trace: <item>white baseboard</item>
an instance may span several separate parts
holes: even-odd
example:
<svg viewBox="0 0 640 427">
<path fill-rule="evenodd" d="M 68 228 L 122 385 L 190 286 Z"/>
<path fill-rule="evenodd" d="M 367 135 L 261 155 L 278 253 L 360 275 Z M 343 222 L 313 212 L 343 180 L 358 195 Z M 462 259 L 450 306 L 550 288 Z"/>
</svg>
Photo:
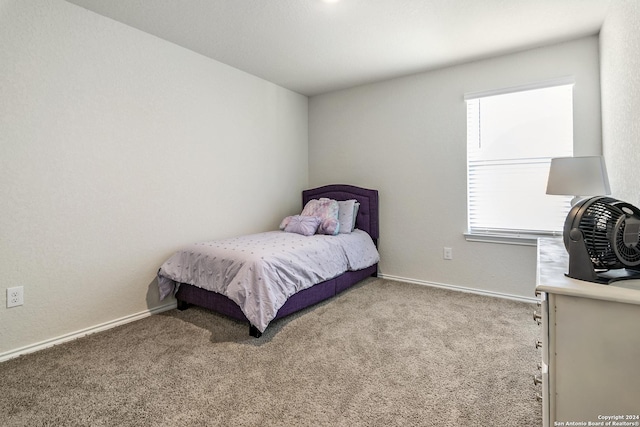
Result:
<svg viewBox="0 0 640 427">
<path fill-rule="evenodd" d="M 122 325 L 151 316 L 151 315 L 163 312 L 177 307 L 175 302 L 117 319 L 67 334 L 54 338 L 43 341 L 6 352 L 0 354 L 0 363 L 25 354 L 32 353 L 50 347 L 74 340 L 84 336 L 110 329 Z"/>
<path fill-rule="evenodd" d="M 540 299 L 533 297 L 527 297 L 497 292 L 478 289 L 446 284 L 427 281 L 417 279 L 413 279 L 390 275 L 378 274 L 378 277 L 385 279 L 409 283 L 452 290 L 456 291 L 476 294 L 481 295 L 513 300 L 522 302 L 533 303 L 537 303 Z"/>
</svg>

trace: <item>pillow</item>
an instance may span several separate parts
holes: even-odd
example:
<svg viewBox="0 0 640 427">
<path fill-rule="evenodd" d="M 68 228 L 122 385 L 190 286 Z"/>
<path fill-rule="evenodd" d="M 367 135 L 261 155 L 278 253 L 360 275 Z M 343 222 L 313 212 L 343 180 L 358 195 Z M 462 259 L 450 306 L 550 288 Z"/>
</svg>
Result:
<svg viewBox="0 0 640 427">
<path fill-rule="evenodd" d="M 308 202 L 300 215 L 305 216 L 314 216 L 319 217 L 323 221 L 333 219 L 338 221 L 338 216 L 339 206 L 336 200 L 325 198 L 318 199 L 313 199 Z M 327 226 L 318 231 L 324 234 L 336 235 L 339 231 L 339 224 L 334 228 L 328 221 Z"/>
<path fill-rule="evenodd" d="M 284 218 L 280 224 L 279 227 L 280 230 L 284 230 L 289 223 L 292 217 L 293 216 L 288 216 Z"/>
<path fill-rule="evenodd" d="M 354 227 L 357 211 L 356 205 L 357 201 L 353 198 L 352 200 L 338 201 L 339 209 L 338 220 L 339 218 L 340 227 L 339 232 L 344 234 L 351 233 Z"/>
<path fill-rule="evenodd" d="M 356 201 L 354 205 L 353 221 L 352 226 L 352 232 L 356 227 L 357 217 L 360 205 L 360 203 Z"/>
<path fill-rule="evenodd" d="M 287 232 L 295 233 L 307 236 L 314 235 L 318 229 L 321 219 L 317 217 L 313 216 L 308 216 L 297 215 L 286 218 L 285 219 L 289 218 L 289 220 L 284 228 L 284 231 Z"/>
<path fill-rule="evenodd" d="M 329 219 L 322 220 L 318 227 L 317 233 L 324 234 L 334 235 L 338 234 L 340 223 L 339 221 L 333 218 L 327 218 Z M 287 216 L 281 221 L 279 228 L 280 230 L 284 230 L 290 222 L 293 216 Z"/>
<path fill-rule="evenodd" d="M 321 234 L 332 235 L 336 235 L 340 232 L 341 224 L 337 219 L 333 218 L 328 218 L 323 220 L 322 220 L 318 228 L 318 233 Z"/>
</svg>

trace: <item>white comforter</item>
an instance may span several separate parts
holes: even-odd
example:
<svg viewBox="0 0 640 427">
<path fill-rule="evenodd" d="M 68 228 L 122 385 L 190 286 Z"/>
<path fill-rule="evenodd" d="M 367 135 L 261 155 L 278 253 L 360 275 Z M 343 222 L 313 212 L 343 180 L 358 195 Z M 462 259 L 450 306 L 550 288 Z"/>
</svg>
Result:
<svg viewBox="0 0 640 427">
<path fill-rule="evenodd" d="M 350 234 L 340 234 L 336 236 L 317 235 L 307 236 L 281 231 L 275 231 L 194 244 L 177 252 L 162 265 L 158 273 L 158 281 L 161 300 L 177 290 L 176 283 L 186 283 L 223 294 L 238 304 L 249 321 L 262 332 L 289 297 L 299 291 L 335 277 L 348 270 L 355 271 L 371 266 L 379 261 L 379 256 L 371 238 L 365 231 L 355 230 Z"/>
</svg>

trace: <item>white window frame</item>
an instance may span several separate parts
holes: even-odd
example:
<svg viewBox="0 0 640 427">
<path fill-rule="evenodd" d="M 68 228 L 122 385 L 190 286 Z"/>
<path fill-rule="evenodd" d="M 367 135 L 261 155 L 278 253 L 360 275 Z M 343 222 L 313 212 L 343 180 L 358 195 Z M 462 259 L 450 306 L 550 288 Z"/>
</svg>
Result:
<svg viewBox="0 0 640 427">
<path fill-rule="evenodd" d="M 501 243 L 523 245 L 536 246 L 538 237 L 553 235 L 560 235 L 562 232 L 542 230 L 537 231 L 531 230 L 501 230 L 496 228 L 482 229 L 472 227 L 470 223 L 470 212 L 471 204 L 469 193 L 470 177 L 467 175 L 467 210 L 468 231 L 464 233 L 466 240 L 478 242 Z M 575 85 L 575 81 L 573 77 L 564 77 L 556 79 L 542 81 L 531 84 L 494 90 L 468 93 L 464 95 L 464 99 L 467 103 L 472 100 L 493 96 L 560 86 Z M 552 197 L 561 197 L 560 202 L 565 205 L 564 209 L 568 210 L 570 206 L 570 196 L 565 197 L 561 196 L 549 196 Z M 541 161 L 549 163 L 552 156 Z M 469 163 L 467 163 L 467 174 L 470 172 Z M 469 149 L 467 145 L 467 153 L 469 153 Z M 469 129 L 469 120 L 467 124 Z M 569 156 L 573 153 L 567 153 Z"/>
</svg>

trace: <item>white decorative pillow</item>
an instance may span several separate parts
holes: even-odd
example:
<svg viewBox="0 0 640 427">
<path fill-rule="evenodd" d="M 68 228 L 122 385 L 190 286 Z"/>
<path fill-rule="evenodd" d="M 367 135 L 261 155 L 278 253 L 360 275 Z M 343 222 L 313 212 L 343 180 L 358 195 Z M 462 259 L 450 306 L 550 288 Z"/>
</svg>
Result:
<svg viewBox="0 0 640 427">
<path fill-rule="evenodd" d="M 297 215 L 289 217 L 284 219 L 290 218 L 289 219 L 283 231 L 288 232 L 295 233 L 307 236 L 310 236 L 315 234 L 321 222 L 320 218 L 313 216 L 307 216 Z"/>
<path fill-rule="evenodd" d="M 339 232 L 343 234 L 351 233 L 353 229 L 355 222 L 355 208 L 356 200 L 352 199 L 353 200 L 338 201 L 339 209 L 338 218 L 340 223 L 340 227 Z"/>
<path fill-rule="evenodd" d="M 300 216 L 311 216 L 320 217 L 322 225 L 318 231 L 318 232 L 322 234 L 337 235 L 339 232 L 339 225 L 340 225 L 338 217 L 339 206 L 336 200 L 325 198 L 318 199 L 313 199 L 307 202 Z"/>
</svg>

